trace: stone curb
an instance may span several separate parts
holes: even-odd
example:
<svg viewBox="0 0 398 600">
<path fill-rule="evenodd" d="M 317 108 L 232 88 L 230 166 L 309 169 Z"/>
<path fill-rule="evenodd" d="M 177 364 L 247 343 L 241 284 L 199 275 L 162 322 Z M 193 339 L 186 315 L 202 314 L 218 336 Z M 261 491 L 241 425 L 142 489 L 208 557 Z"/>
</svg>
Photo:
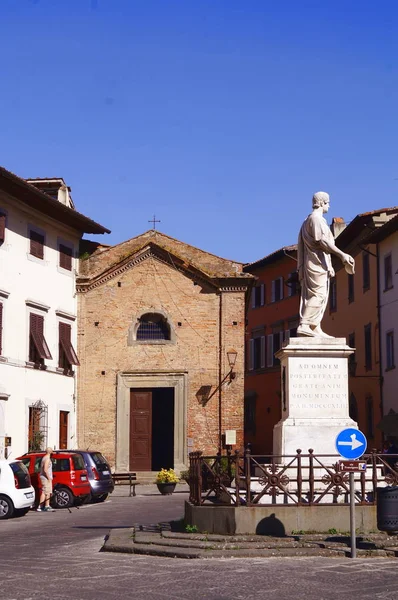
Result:
<svg viewBox="0 0 398 600">
<path fill-rule="evenodd" d="M 319 556 L 332 557 L 341 557 L 350 556 L 349 542 L 345 536 L 317 535 L 307 535 L 293 536 L 289 539 L 260 536 L 228 536 L 178 533 L 167 531 L 161 531 L 161 527 L 149 526 L 142 531 L 136 528 L 118 529 L 110 530 L 100 551 L 167 557 L 191 559 L 196 558 L 225 558 Z M 374 557 L 398 557 L 398 548 L 389 536 L 377 535 L 358 537 L 357 557 Z"/>
</svg>

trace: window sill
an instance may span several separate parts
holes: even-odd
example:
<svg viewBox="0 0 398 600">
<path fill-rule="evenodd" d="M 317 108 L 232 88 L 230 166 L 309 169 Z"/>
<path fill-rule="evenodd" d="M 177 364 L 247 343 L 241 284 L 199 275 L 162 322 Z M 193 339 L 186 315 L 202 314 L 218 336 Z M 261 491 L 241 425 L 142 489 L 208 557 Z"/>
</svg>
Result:
<svg viewBox="0 0 398 600">
<path fill-rule="evenodd" d="M 385 369 L 385 372 L 391 371 L 395 369 L 396 367 L 397 366 L 393 365 L 388 367 Z"/>
<path fill-rule="evenodd" d="M 370 290 L 370 286 L 366 286 L 368 287 L 363 287 L 363 293 L 365 293 Z"/>
<path fill-rule="evenodd" d="M 26 367 L 38 370 L 41 370 L 45 371 L 47 370 L 47 366 L 45 364 L 30 362 L 32 361 L 26 361 Z"/>
<path fill-rule="evenodd" d="M 388 287 L 383 289 L 383 293 L 387 292 L 393 289 L 395 287 L 392 285 Z"/>
<path fill-rule="evenodd" d="M 64 369 L 60 367 L 57 367 L 55 370 L 56 373 L 66 376 L 70 377 L 74 377 L 74 373 L 73 369 Z"/>
<path fill-rule="evenodd" d="M 175 345 L 175 341 L 171 340 L 133 340 L 130 345 Z"/>
</svg>

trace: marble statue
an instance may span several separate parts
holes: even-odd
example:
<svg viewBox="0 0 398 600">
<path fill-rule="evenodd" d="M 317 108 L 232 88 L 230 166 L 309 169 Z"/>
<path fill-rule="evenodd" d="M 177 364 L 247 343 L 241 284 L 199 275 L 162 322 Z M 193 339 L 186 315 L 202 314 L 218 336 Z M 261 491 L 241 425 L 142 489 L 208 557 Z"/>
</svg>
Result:
<svg viewBox="0 0 398 600">
<path fill-rule="evenodd" d="M 300 321 L 296 336 L 325 337 L 332 337 L 322 331 L 321 322 L 328 302 L 330 278 L 335 275 L 332 265 L 331 254 L 338 256 L 344 264 L 346 271 L 350 274 L 354 274 L 355 264 L 353 257 L 341 251 L 335 244 L 333 235 L 323 215 L 328 212 L 330 202 L 329 195 L 324 192 L 317 192 L 312 198 L 313 211 L 305 220 L 300 230 L 298 241 L 298 274 L 301 287 L 300 314 Z"/>
</svg>

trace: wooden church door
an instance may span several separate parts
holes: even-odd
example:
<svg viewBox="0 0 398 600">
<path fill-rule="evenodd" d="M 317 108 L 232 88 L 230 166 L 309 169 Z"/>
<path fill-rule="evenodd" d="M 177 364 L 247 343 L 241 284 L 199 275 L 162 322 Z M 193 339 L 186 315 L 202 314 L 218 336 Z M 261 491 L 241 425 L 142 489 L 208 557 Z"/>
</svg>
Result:
<svg viewBox="0 0 398 600">
<path fill-rule="evenodd" d="M 151 471 L 152 461 L 152 394 L 151 390 L 130 390 L 130 471 Z"/>
</svg>

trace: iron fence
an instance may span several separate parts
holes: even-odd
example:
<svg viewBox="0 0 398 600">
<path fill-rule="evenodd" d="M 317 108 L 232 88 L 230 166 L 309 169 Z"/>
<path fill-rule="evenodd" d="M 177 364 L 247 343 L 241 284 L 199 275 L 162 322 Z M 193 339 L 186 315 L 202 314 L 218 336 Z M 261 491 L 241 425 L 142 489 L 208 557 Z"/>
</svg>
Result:
<svg viewBox="0 0 398 600">
<path fill-rule="evenodd" d="M 249 450 L 232 452 L 228 451 L 226 455 L 204 456 L 202 452 L 193 452 L 189 454 L 190 465 L 189 472 L 190 502 L 195 505 L 214 504 L 232 504 L 238 506 L 249 506 L 277 504 L 303 505 L 332 504 L 349 504 L 349 473 L 342 472 L 340 468 L 341 457 L 334 455 L 315 455 L 311 448 L 306 455 L 299 449 L 295 455 L 287 456 L 260 456 L 252 455 Z M 365 464 L 367 469 L 355 474 L 355 499 L 357 504 L 367 505 L 376 503 L 377 487 L 398 485 L 398 454 L 382 454 L 373 452 L 363 456 L 360 460 Z"/>
</svg>

